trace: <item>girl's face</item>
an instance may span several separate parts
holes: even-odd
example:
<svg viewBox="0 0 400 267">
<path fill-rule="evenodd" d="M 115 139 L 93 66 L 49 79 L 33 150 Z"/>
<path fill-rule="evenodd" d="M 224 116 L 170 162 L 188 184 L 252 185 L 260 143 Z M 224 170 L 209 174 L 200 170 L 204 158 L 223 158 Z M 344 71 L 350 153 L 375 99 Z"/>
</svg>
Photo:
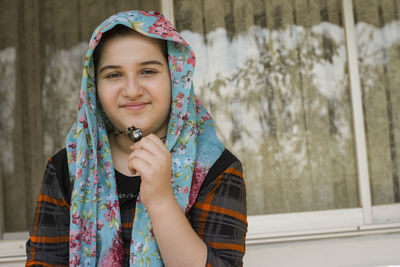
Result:
<svg viewBox="0 0 400 267">
<path fill-rule="evenodd" d="M 160 137 L 165 136 L 167 132 L 171 99 L 171 85 L 168 64 L 163 52 L 164 47 L 162 41 L 133 32 L 132 34 L 115 37 L 107 41 L 104 45 L 100 55 L 100 59 L 97 68 L 97 92 L 104 111 L 116 129 L 122 130 L 133 125 L 142 130 L 144 135 L 153 133 Z"/>
</svg>

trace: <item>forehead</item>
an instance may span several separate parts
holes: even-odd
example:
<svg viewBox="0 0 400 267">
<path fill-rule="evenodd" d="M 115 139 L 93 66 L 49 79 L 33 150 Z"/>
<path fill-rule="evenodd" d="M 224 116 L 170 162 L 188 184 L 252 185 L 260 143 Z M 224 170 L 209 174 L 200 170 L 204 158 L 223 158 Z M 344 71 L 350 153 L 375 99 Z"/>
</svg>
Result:
<svg viewBox="0 0 400 267">
<path fill-rule="evenodd" d="M 100 56 L 100 65 L 105 61 L 112 59 L 116 59 L 133 58 L 139 60 L 142 58 L 146 58 L 153 57 L 157 58 L 162 57 L 167 60 L 166 49 L 166 41 L 160 39 L 152 38 L 136 32 L 132 30 L 129 34 L 119 35 L 114 36 L 105 40 L 105 41 L 102 45 Z"/>
</svg>

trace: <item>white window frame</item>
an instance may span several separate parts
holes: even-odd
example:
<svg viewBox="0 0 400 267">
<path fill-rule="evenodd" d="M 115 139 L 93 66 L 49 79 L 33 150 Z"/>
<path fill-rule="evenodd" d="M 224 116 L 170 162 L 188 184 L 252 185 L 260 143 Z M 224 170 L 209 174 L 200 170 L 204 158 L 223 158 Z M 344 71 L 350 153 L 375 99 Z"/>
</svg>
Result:
<svg viewBox="0 0 400 267">
<path fill-rule="evenodd" d="M 355 135 L 357 168 L 360 200 L 361 208 L 343 209 L 270 215 L 254 216 L 249 216 L 248 221 L 248 234 L 246 240 L 246 244 L 252 244 L 303 240 L 347 236 L 352 236 L 385 233 L 400 233 L 400 204 L 376 205 L 372 206 L 367 154 L 362 99 L 355 34 L 353 8 L 352 0 L 342 0 L 344 28 L 345 32 L 351 94 L 353 115 L 353 126 Z"/>
<path fill-rule="evenodd" d="M 372 205 L 369 179 L 367 154 L 361 91 L 354 26 L 353 5 L 352 0 L 342 0 L 344 26 L 345 32 L 350 83 L 352 100 L 353 118 L 355 136 L 357 167 L 360 201 L 361 207 L 356 208 L 329 210 L 269 215 L 248 216 L 248 232 L 245 244 L 261 244 L 294 241 L 332 238 L 365 235 L 389 233 L 400 233 L 400 204 Z M 25 259 L 25 243 L 28 236 L 28 232 L 10 233 L 2 233 L 3 213 L 3 204 L 0 197 L 0 263 L 17 262 Z M 175 24 L 173 0 L 161 0 L 161 9 L 165 17 Z M 0 185 L 0 194 L 2 189 Z"/>
<path fill-rule="evenodd" d="M 174 25 L 175 25 L 174 8 L 173 0 L 161 0 L 161 6 L 162 14 Z"/>
</svg>

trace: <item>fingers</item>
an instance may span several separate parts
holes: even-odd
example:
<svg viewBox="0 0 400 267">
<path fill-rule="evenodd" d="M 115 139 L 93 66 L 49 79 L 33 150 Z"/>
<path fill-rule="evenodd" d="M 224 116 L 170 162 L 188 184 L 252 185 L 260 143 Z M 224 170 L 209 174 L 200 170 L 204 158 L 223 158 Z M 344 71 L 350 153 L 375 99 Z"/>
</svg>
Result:
<svg viewBox="0 0 400 267">
<path fill-rule="evenodd" d="M 155 155 L 160 155 L 160 152 L 169 152 L 162 141 L 155 135 L 154 134 L 150 134 L 138 142 L 132 145 L 130 148 L 134 151 L 141 149 L 145 150 Z"/>
<path fill-rule="evenodd" d="M 142 175 L 148 174 L 155 172 L 155 169 L 169 169 L 170 167 L 171 156 L 170 153 L 161 140 L 154 134 L 150 134 L 141 140 L 130 147 L 133 151 L 128 158 L 128 168 L 133 172 L 138 172 Z"/>
<path fill-rule="evenodd" d="M 172 195 L 173 196 L 171 185 L 171 154 L 162 141 L 154 134 L 150 134 L 130 147 L 132 151 L 128 158 L 128 168 L 132 171 L 137 171 L 141 177 L 141 186 L 140 190 L 143 203 L 147 208 L 151 206 L 158 205 L 157 203 L 161 203 Z"/>
<path fill-rule="evenodd" d="M 145 170 L 150 168 L 151 166 L 148 162 L 139 157 L 132 157 L 128 162 L 128 169 L 134 174 L 139 173 L 137 174 L 142 175 Z"/>
<path fill-rule="evenodd" d="M 128 160 L 128 162 L 134 159 L 139 159 L 144 162 L 150 165 L 151 165 L 155 155 L 147 150 L 143 149 L 139 149 L 134 151 L 129 155 Z"/>
</svg>

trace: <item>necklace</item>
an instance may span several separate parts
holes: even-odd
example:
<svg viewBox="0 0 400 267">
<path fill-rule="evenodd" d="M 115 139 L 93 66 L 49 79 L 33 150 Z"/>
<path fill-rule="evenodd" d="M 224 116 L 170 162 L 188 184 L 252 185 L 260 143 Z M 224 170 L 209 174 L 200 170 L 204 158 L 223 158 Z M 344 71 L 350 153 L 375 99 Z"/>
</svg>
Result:
<svg viewBox="0 0 400 267">
<path fill-rule="evenodd" d="M 121 131 L 118 133 L 114 133 L 114 136 L 118 136 L 125 132 L 127 132 L 128 137 L 134 142 L 138 142 L 142 139 L 143 135 L 143 134 L 140 128 L 136 128 L 135 126 L 130 126 L 132 127 L 126 128 L 126 129 Z M 164 143 L 167 136 L 164 136 L 160 138 Z"/>
<path fill-rule="evenodd" d="M 124 129 L 126 130 L 121 131 L 118 133 L 114 133 L 115 136 L 119 136 L 121 134 L 125 132 L 127 132 L 128 136 L 133 142 L 137 142 L 141 140 L 143 136 L 143 134 L 140 128 L 136 128 L 135 126 L 131 126 L 131 127 Z"/>
</svg>

